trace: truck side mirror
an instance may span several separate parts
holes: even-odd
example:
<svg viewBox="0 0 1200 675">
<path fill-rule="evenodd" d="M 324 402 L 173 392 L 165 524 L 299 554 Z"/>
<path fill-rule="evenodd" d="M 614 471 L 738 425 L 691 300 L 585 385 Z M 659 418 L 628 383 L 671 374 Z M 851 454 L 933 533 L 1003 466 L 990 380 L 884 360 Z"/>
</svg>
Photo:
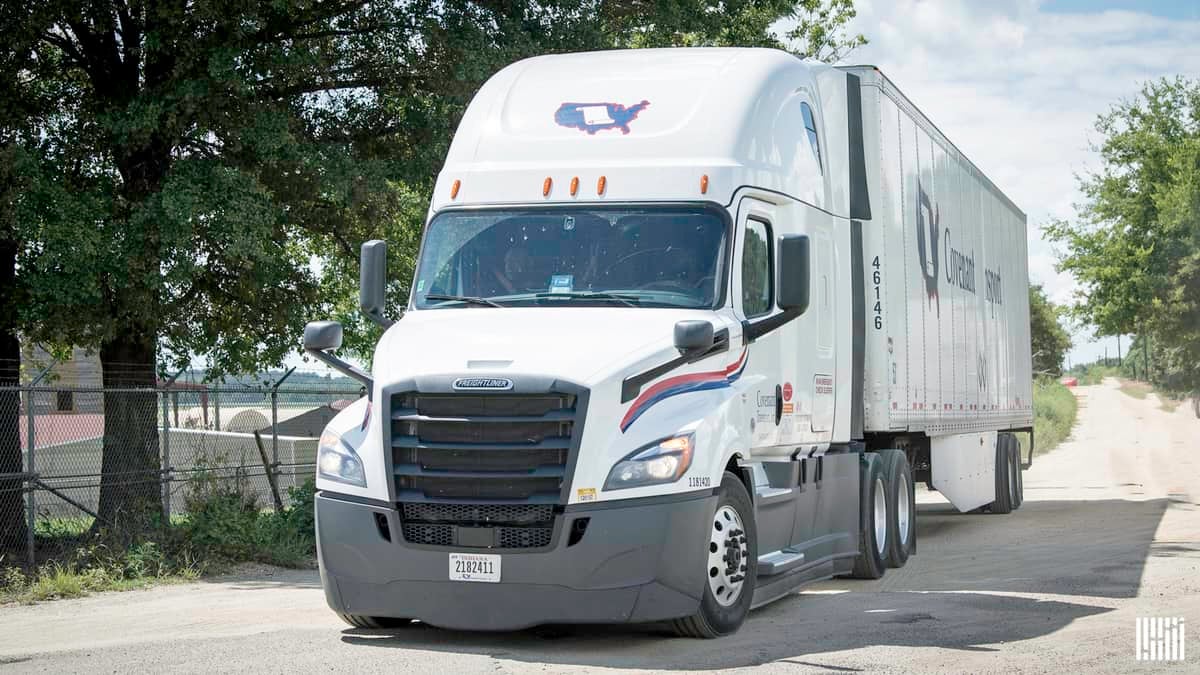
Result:
<svg viewBox="0 0 1200 675">
<path fill-rule="evenodd" d="M 714 331 L 713 324 L 704 320 L 684 320 L 676 323 L 674 327 L 674 345 L 682 353 L 697 352 L 711 348 L 714 342 Z"/>
<path fill-rule="evenodd" d="M 330 352 L 341 347 L 343 340 L 343 326 L 337 321 L 314 321 L 306 324 L 303 337 L 303 347 L 307 353 L 331 367 L 360 382 L 367 388 L 368 396 L 372 396 L 373 388 L 373 380 L 369 374 L 339 358 Z"/>
<path fill-rule="evenodd" d="M 810 301 L 810 276 L 811 272 L 810 249 L 810 241 L 808 235 L 786 235 L 779 238 L 778 259 L 778 306 L 797 315 L 805 313 Z"/>
<path fill-rule="evenodd" d="M 372 240 L 362 244 L 360 259 L 360 309 L 370 319 L 384 328 L 391 326 L 393 322 L 384 316 L 386 295 L 387 249 L 386 241 Z"/>
<path fill-rule="evenodd" d="M 303 337 L 303 346 L 306 351 L 320 351 L 337 350 L 343 342 L 343 326 L 337 321 L 312 321 L 305 326 Z"/>
</svg>

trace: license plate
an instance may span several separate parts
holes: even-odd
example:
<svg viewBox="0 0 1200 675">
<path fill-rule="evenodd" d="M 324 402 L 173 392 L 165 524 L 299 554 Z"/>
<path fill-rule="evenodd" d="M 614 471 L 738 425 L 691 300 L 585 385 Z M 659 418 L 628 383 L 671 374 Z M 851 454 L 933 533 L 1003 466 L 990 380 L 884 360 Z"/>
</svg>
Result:
<svg viewBox="0 0 1200 675">
<path fill-rule="evenodd" d="M 501 555 L 449 553 L 449 580 L 497 583 L 501 580 Z"/>
</svg>

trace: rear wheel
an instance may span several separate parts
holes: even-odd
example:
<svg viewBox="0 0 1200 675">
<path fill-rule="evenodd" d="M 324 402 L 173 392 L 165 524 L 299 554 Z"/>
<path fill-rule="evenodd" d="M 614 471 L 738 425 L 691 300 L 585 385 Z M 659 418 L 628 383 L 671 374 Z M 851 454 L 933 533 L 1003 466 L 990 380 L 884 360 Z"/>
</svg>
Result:
<svg viewBox="0 0 1200 675">
<path fill-rule="evenodd" d="M 1011 484 L 1013 480 L 1012 461 L 1006 434 L 999 434 L 996 441 L 995 452 L 995 498 L 990 507 L 990 511 L 995 514 L 1009 514 L 1012 510 L 1012 495 L 1013 489 Z"/>
<path fill-rule="evenodd" d="M 1012 468 L 1012 479 L 1011 483 L 1012 487 L 1011 500 L 1013 510 L 1019 509 L 1023 502 L 1023 481 L 1021 463 L 1021 449 L 1019 441 L 1015 434 L 1008 434 Z"/>
<path fill-rule="evenodd" d="M 388 629 L 405 627 L 412 624 L 412 620 L 408 619 L 391 617 L 376 617 L 350 614 L 338 612 L 337 615 L 344 621 L 354 627 L 366 629 Z"/>
<path fill-rule="evenodd" d="M 879 579 L 886 571 L 886 556 L 888 549 L 888 533 L 889 509 L 886 484 L 879 455 L 868 453 L 862 456 L 863 465 L 860 470 L 860 532 L 859 551 L 850 577 L 862 579 Z"/>
<path fill-rule="evenodd" d="M 731 472 L 725 472 L 721 484 L 719 500 L 708 533 L 704 594 L 696 614 L 672 622 L 673 629 L 680 637 L 715 638 L 735 632 L 743 623 L 751 605 L 757 574 L 756 533 L 753 508 L 749 495 L 740 479 Z"/>
<path fill-rule="evenodd" d="M 915 495 L 911 470 L 905 453 L 897 449 L 879 450 L 885 483 L 889 508 L 888 521 L 888 542 L 885 558 L 885 562 L 888 567 L 899 568 L 905 565 L 909 557 L 915 550 L 916 531 L 915 516 Z"/>
</svg>

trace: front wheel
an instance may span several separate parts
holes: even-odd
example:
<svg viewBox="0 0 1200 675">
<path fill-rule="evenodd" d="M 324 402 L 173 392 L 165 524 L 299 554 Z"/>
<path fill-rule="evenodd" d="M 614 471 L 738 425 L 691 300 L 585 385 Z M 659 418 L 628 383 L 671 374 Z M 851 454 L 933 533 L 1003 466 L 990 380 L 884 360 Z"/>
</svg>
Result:
<svg viewBox="0 0 1200 675">
<path fill-rule="evenodd" d="M 674 620 L 671 625 L 677 634 L 684 637 L 714 638 L 733 633 L 741 626 L 750 608 L 757 576 L 757 545 L 753 506 L 746 488 L 737 476 L 728 471 L 723 474 L 717 507 L 708 530 L 704 593 L 697 613 L 689 617 Z"/>
</svg>

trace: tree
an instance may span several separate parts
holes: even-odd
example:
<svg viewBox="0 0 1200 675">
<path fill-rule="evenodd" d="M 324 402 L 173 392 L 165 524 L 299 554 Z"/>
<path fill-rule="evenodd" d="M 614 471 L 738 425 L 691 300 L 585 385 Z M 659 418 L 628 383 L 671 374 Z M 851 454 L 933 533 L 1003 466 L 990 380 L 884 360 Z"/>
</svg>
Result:
<svg viewBox="0 0 1200 675">
<path fill-rule="evenodd" d="M 1057 221 L 1046 228 L 1048 236 L 1065 247 L 1059 267 L 1072 273 L 1082 288 L 1072 311 L 1104 335 L 1136 333 L 1150 338 L 1153 352 L 1160 352 L 1165 363 L 1173 364 L 1175 387 L 1200 387 L 1200 108 L 1200 82 L 1178 78 L 1157 80 L 1144 86 L 1136 98 L 1118 103 L 1095 124 L 1103 139 L 1098 147 L 1103 167 L 1080 180 L 1085 198 L 1075 222 Z"/>
<path fill-rule="evenodd" d="M 497 68 L 528 55 L 557 51 L 677 44 L 782 44 L 769 28 L 783 18 L 801 22 L 784 38 L 815 54 L 836 54 L 863 41 L 841 35 L 854 10 L 848 0 L 734 0 L 717 4 L 691 1 L 409 2 L 374 0 L 285 0 L 265 4 L 202 0 L 184 3 L 61 0 L 31 4 L 6 3 L 0 13 L 5 26 L 20 26 L 29 62 L 13 72 L 53 92 L 54 117 L 37 125 L 40 146 L 23 193 L 17 285 L 25 291 L 18 318 L 27 335 L 46 342 L 94 347 L 99 351 L 106 387 L 152 387 L 160 363 L 184 364 L 196 353 L 210 357 L 212 373 L 245 371 L 276 363 L 295 348 L 305 319 L 326 313 L 349 319 L 358 242 L 381 235 L 392 243 L 396 299 L 406 292 L 428 193 L 458 119 L 474 91 Z M 158 518 L 158 441 L 154 395 L 146 392 L 111 391 L 106 394 L 100 517 L 105 523 L 139 525 Z M 362 352 L 373 337 L 364 323 L 350 322 L 350 348 Z"/>
<path fill-rule="evenodd" d="M 1060 323 L 1060 308 L 1049 301 L 1041 285 L 1031 284 L 1029 288 L 1029 299 L 1032 353 L 1034 374 L 1060 374 L 1067 350 L 1071 347 L 1071 340 L 1067 331 Z"/>
</svg>

